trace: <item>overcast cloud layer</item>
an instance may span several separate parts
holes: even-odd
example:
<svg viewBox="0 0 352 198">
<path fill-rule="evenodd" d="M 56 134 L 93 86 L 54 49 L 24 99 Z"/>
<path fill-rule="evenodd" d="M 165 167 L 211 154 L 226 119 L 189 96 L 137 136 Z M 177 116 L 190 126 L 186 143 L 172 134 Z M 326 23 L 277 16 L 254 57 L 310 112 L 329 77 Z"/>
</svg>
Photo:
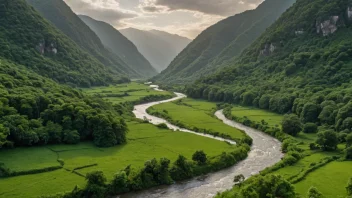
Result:
<svg viewBox="0 0 352 198">
<path fill-rule="evenodd" d="M 263 0 L 64 0 L 71 8 L 75 13 L 87 15 L 95 19 L 107 22 L 119 29 L 129 27 L 141 29 L 156 29 L 192 38 L 196 37 L 198 34 L 206 28 L 224 18 L 247 10 L 256 8 Z"/>
</svg>

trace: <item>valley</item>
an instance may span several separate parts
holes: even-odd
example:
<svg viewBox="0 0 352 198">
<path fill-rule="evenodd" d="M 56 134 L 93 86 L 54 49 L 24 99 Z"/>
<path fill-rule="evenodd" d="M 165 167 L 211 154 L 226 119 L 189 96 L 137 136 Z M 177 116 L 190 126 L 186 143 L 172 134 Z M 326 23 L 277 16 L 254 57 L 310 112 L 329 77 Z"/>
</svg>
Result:
<svg viewBox="0 0 352 198">
<path fill-rule="evenodd" d="M 194 0 L 190 1 L 138 0 L 0 0 L 0 198 L 146 198 L 351 198 L 352 192 L 352 0 L 281 0 L 249 1 L 227 0 L 219 2 Z"/>
</svg>

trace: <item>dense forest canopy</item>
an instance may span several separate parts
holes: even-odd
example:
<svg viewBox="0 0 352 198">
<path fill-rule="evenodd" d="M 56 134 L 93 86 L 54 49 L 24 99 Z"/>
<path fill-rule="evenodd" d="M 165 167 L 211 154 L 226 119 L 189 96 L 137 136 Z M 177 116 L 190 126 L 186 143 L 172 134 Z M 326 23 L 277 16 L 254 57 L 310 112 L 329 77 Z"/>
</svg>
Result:
<svg viewBox="0 0 352 198">
<path fill-rule="evenodd" d="M 27 2 L 35 8 L 41 15 L 75 42 L 79 46 L 87 52 L 92 56 L 108 67 L 114 71 L 118 72 L 133 78 L 138 78 L 143 77 L 127 65 L 118 55 L 113 53 L 106 49 L 97 35 L 76 15 L 64 1 L 60 0 L 27 0 Z"/>
<path fill-rule="evenodd" d="M 123 143 L 126 141 L 125 134 L 127 131 L 126 123 L 111 105 L 99 99 L 89 98 L 78 91 L 69 87 L 60 85 L 50 79 L 44 78 L 28 70 L 22 66 L 16 65 L 0 58 L 0 147 L 29 146 L 60 143 L 73 144 L 77 143 L 82 140 L 94 140 L 95 145 L 106 147 Z"/>
<path fill-rule="evenodd" d="M 352 31 L 351 22 L 350 1 L 346 0 L 327 1 L 323 0 L 298 0 L 289 10 L 282 15 L 278 21 L 274 24 L 241 55 L 239 61 L 233 62 L 231 66 L 215 74 L 199 80 L 193 85 L 187 86 L 186 90 L 189 95 L 196 98 L 203 98 L 215 101 L 221 101 L 253 106 L 281 113 L 293 113 L 299 115 L 302 123 L 317 123 L 332 126 L 338 131 L 350 132 L 352 128 L 351 122 L 352 116 L 352 90 L 351 81 L 352 69 L 351 65 L 352 49 L 352 42 L 351 37 Z"/>
<path fill-rule="evenodd" d="M 288 8 L 296 1 L 294 0 L 266 0 L 254 10 L 250 10 L 230 17 L 221 21 L 205 30 L 174 59 L 166 70 L 154 78 L 153 80 L 169 84 L 183 84 L 193 82 L 200 77 L 214 73 L 217 69 L 222 68 L 230 62 L 235 60 L 238 55 L 256 39 Z"/>
<path fill-rule="evenodd" d="M 0 0 L 0 57 L 10 60 L 25 66 L 43 76 L 51 78 L 60 83 L 66 83 L 77 86 L 86 87 L 97 85 L 106 85 L 109 83 L 125 82 L 129 80 L 118 73 L 113 71 L 102 64 L 97 60 L 82 50 L 70 39 L 45 20 L 31 7 L 23 0 Z"/>
</svg>

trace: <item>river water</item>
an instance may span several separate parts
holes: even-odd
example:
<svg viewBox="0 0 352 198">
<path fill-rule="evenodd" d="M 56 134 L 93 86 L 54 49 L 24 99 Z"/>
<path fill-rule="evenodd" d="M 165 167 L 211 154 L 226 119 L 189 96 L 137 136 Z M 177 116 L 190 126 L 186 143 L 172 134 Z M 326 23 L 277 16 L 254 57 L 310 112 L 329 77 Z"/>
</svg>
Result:
<svg viewBox="0 0 352 198">
<path fill-rule="evenodd" d="M 162 186 L 138 192 L 129 193 L 119 197 L 124 198 L 208 198 L 213 197 L 218 193 L 232 188 L 233 184 L 233 179 L 235 175 L 243 174 L 247 178 L 258 173 L 267 167 L 269 167 L 280 161 L 283 156 L 281 149 L 281 143 L 274 138 L 259 131 L 227 119 L 223 114 L 222 110 L 215 112 L 215 116 L 226 124 L 244 131 L 253 139 L 253 144 L 247 158 L 234 166 L 217 172 L 209 174 L 201 179 L 197 178 L 167 186 Z M 144 119 L 148 119 L 153 124 L 166 123 L 170 129 L 177 130 L 183 132 L 192 133 L 221 141 L 227 141 L 234 145 L 236 143 L 232 141 L 201 134 L 188 130 L 180 128 L 169 123 L 163 119 L 152 116 L 147 114 L 146 111 L 149 107 L 159 104 L 174 101 L 186 97 L 186 95 L 179 93 L 175 93 L 176 97 L 168 100 L 157 102 L 153 102 L 146 104 L 136 106 L 133 112 L 137 118 Z M 155 85 L 154 88 L 159 89 Z"/>
</svg>

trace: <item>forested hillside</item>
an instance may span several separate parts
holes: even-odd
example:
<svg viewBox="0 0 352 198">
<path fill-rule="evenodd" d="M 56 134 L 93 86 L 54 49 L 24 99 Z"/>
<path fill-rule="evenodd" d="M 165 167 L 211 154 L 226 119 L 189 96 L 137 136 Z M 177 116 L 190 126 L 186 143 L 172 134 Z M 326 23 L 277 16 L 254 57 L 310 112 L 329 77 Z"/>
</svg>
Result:
<svg viewBox="0 0 352 198">
<path fill-rule="evenodd" d="M 43 76 L 51 78 L 58 82 L 71 84 L 76 86 L 87 87 L 94 85 L 105 85 L 109 83 L 128 81 L 128 79 L 108 68 L 84 51 L 70 39 L 45 20 L 31 7 L 23 0 L 14 0 L 10 1 L 4 0 L 0 0 L 0 57 L 11 60 L 17 63 L 25 66 Z"/>
<path fill-rule="evenodd" d="M 138 50 L 134 44 L 130 41 L 111 25 L 104 22 L 98 21 L 91 18 L 91 17 L 80 15 L 79 17 L 96 33 L 101 40 L 104 45 L 115 53 L 119 55 L 123 61 L 125 61 L 127 64 L 141 75 L 145 77 L 151 77 L 157 74 L 156 70 L 152 66 L 149 62 Z"/>
<path fill-rule="evenodd" d="M 65 3 L 64 1 L 60 0 L 27 0 L 27 2 L 35 8 L 40 14 L 54 25 L 70 38 L 78 45 L 106 66 L 119 73 L 121 73 L 132 78 L 138 78 L 142 76 L 128 66 L 124 61 L 122 61 L 118 55 L 113 53 L 106 49 L 98 37 Z"/>
<path fill-rule="evenodd" d="M 126 124 L 114 110 L 111 105 L 99 99 L 88 98 L 78 91 L 67 86 L 62 86 L 51 80 L 40 76 L 28 70 L 23 66 L 17 65 L 0 58 L 0 148 L 11 148 L 17 146 L 29 146 L 64 143 L 67 144 L 75 144 L 83 140 L 93 140 L 97 146 L 108 147 L 126 142 L 125 135 L 127 129 Z"/>
<path fill-rule="evenodd" d="M 128 28 L 120 30 L 120 32 L 135 44 L 139 50 L 150 62 L 159 72 L 167 68 L 167 67 L 171 62 L 191 41 L 190 39 L 169 33 L 156 30 L 145 31 L 132 28 Z"/>
<path fill-rule="evenodd" d="M 313 123 L 330 126 L 337 131 L 345 134 L 351 132 L 352 126 L 352 90 L 351 86 L 352 68 L 352 41 L 351 37 L 352 31 L 351 22 L 352 18 L 351 9 L 352 4 L 347 0 L 328 1 L 324 0 L 298 0 L 293 7 L 283 14 L 278 21 L 274 24 L 242 54 L 238 62 L 233 62 L 232 66 L 208 77 L 203 78 L 196 83 L 187 87 L 187 92 L 191 97 L 208 99 L 214 101 L 221 101 L 246 105 L 254 106 L 283 114 L 291 112 L 298 115 L 302 123 Z"/>
<path fill-rule="evenodd" d="M 157 81 L 172 84 L 183 84 L 186 82 L 192 82 L 201 77 L 215 72 L 218 69 L 229 64 L 226 62 L 232 61 L 247 47 L 264 32 L 266 28 L 270 26 L 281 14 L 295 2 L 295 0 L 266 0 L 254 10 L 247 11 L 225 19 L 203 31 L 188 47 L 181 52 L 163 72 L 154 78 Z"/>
</svg>

